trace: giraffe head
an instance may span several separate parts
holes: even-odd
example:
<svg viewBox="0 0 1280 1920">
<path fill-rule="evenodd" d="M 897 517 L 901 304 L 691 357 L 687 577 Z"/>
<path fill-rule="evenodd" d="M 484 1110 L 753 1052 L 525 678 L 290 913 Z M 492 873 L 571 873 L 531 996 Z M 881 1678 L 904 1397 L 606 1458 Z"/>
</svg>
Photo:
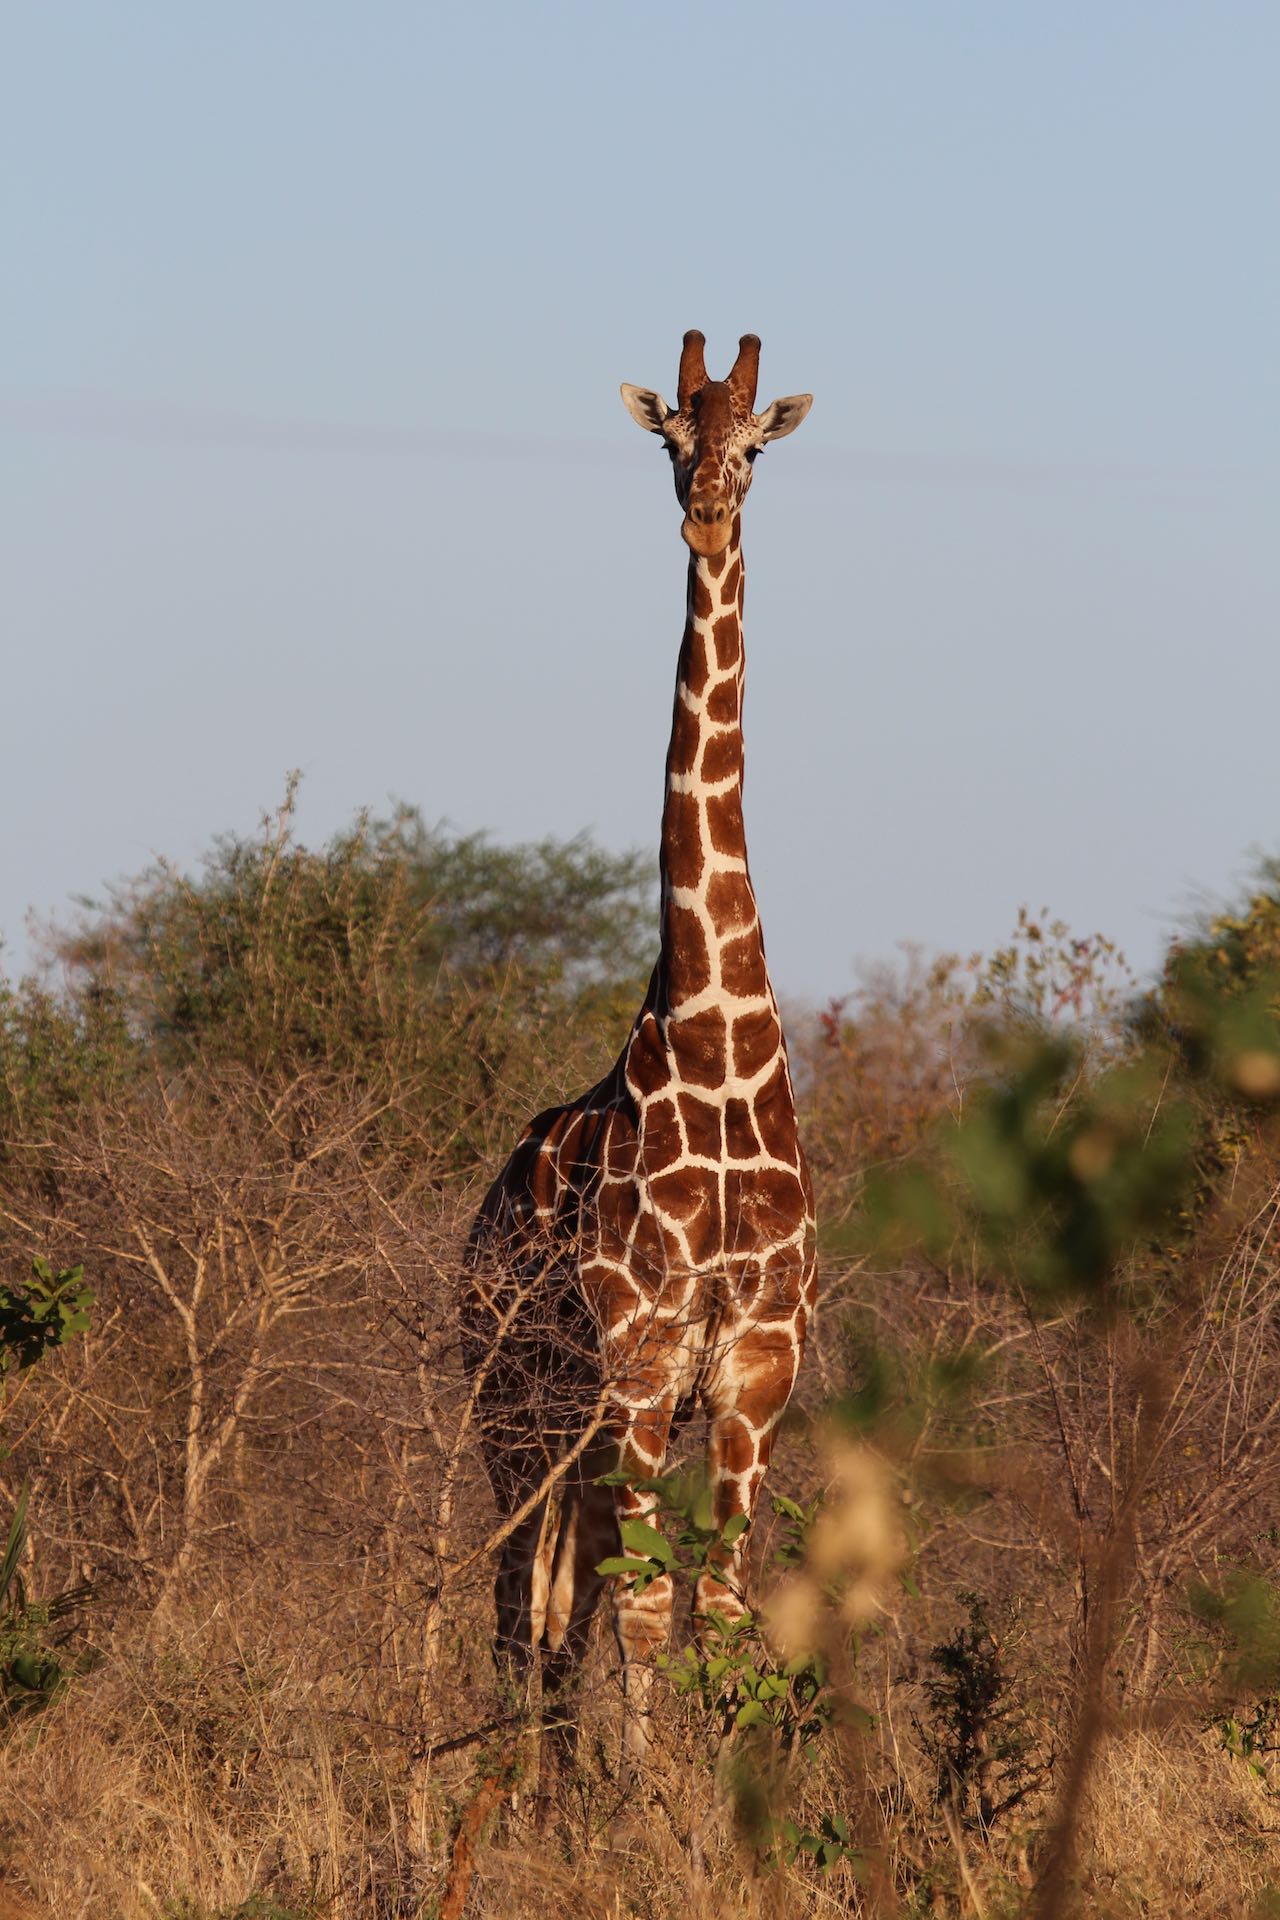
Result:
<svg viewBox="0 0 1280 1920">
<path fill-rule="evenodd" d="M 723 552 L 732 538 L 734 523 L 751 483 L 753 462 L 769 442 L 795 431 L 808 413 L 813 396 L 796 395 L 776 400 L 759 415 L 754 410 L 761 342 L 756 335 L 743 335 L 733 368 L 724 382 L 709 380 L 704 363 L 705 336 L 693 329 L 684 335 L 678 379 L 678 406 L 673 410 L 657 392 L 623 384 L 621 390 L 625 406 L 639 425 L 661 437 L 671 458 L 677 498 L 684 512 L 683 537 L 693 553 L 708 558 Z"/>
</svg>

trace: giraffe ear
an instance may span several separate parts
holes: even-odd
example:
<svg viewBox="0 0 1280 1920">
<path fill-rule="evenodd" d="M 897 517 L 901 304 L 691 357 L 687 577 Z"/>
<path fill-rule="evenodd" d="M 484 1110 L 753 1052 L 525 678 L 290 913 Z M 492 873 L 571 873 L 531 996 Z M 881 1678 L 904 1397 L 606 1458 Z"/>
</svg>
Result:
<svg viewBox="0 0 1280 1920">
<path fill-rule="evenodd" d="M 813 396 L 809 394 L 789 396 L 776 400 L 756 418 L 762 444 L 787 436 L 801 424 L 811 408 Z"/>
<path fill-rule="evenodd" d="M 624 383 L 621 387 L 621 393 L 624 404 L 634 420 L 649 432 L 662 433 L 665 421 L 670 417 L 673 411 L 659 394 L 651 390 L 643 389 Z"/>
</svg>

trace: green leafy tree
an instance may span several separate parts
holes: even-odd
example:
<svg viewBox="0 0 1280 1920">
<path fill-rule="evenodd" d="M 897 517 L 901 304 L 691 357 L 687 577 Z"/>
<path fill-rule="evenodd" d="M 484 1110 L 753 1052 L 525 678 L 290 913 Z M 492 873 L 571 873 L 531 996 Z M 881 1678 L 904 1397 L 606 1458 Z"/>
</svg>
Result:
<svg viewBox="0 0 1280 1920">
<path fill-rule="evenodd" d="M 80 927 L 55 944 L 69 986 L 59 995 L 31 982 L 0 988 L 0 1146 L 21 1140 L 30 1163 L 38 1162 L 41 1124 L 156 1075 L 188 1074 L 204 1085 L 227 1068 L 282 1080 L 303 1073 L 363 1094 L 380 1113 L 379 1136 L 392 1143 L 407 1132 L 455 1166 L 489 1153 L 488 1132 L 603 1069 L 642 991 L 654 923 L 653 890 L 640 855 L 603 852 L 585 837 L 506 846 L 428 825 L 409 808 L 382 822 L 365 816 L 317 850 L 295 837 L 293 784 L 283 805 L 257 836 L 221 838 L 194 878 L 162 864 L 85 909 Z"/>
<path fill-rule="evenodd" d="M 582 837 L 508 846 L 426 825 L 417 811 L 403 809 L 387 822 L 364 816 L 317 851 L 302 846 L 294 835 L 294 786 L 283 806 L 256 837 L 223 836 L 194 880 L 161 865 L 112 895 L 58 951 L 81 987 L 119 995 L 136 1030 L 149 1036 L 172 1065 L 200 1052 L 243 1049 L 256 1059 L 328 1057 L 341 1030 L 353 1055 L 382 1035 L 412 995 L 426 1001 L 494 987 L 512 978 L 565 1006 L 634 979 L 643 972 L 651 946 L 652 890 L 639 855 L 609 855 Z"/>
</svg>

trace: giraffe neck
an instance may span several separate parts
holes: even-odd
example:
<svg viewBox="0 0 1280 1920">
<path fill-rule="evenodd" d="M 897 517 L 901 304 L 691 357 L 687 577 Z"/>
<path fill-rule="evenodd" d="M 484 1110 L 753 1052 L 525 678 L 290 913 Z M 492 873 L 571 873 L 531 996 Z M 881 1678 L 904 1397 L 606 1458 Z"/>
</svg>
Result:
<svg viewBox="0 0 1280 1920">
<path fill-rule="evenodd" d="M 666 1023 L 669 1045 L 679 1046 L 680 1022 L 691 1021 L 690 1039 L 701 1015 L 718 1011 L 732 1020 L 735 1002 L 771 1003 L 757 906 L 748 871 L 742 807 L 743 763 L 742 710 L 744 659 L 742 626 L 743 576 L 739 519 L 735 519 L 731 542 L 724 554 L 711 559 L 690 556 L 686 625 L 680 653 L 666 776 L 661 841 L 661 951 L 656 1012 Z"/>
</svg>

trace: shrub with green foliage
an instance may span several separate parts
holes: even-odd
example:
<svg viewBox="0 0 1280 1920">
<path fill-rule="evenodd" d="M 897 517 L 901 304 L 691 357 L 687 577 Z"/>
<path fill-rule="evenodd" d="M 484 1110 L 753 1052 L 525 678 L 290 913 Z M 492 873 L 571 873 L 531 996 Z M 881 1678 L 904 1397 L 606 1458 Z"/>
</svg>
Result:
<svg viewBox="0 0 1280 1920">
<path fill-rule="evenodd" d="M 38 1163 L 43 1138 L 82 1103 L 119 1097 L 157 1075 L 206 1077 L 229 1065 L 284 1083 L 301 1072 L 367 1095 L 383 1108 L 382 1137 L 427 1139 L 447 1166 L 470 1165 L 487 1151 L 493 1123 L 545 1102 L 549 1067 L 569 1085 L 603 1071 L 639 1000 L 652 950 L 653 888 L 638 854 L 606 854 L 585 838 L 508 846 L 428 826 L 409 808 L 382 822 L 365 816 L 317 850 L 297 842 L 292 784 L 284 805 L 256 837 L 223 836 L 194 879 L 163 865 L 118 888 L 54 946 L 67 983 L 60 994 L 32 981 L 0 985 L 0 1149 Z"/>
<path fill-rule="evenodd" d="M 56 1273 L 41 1255 L 32 1260 L 31 1278 L 24 1284 L 0 1285 L 0 1383 L 9 1372 L 23 1370 L 72 1337 L 87 1331 L 94 1293 L 84 1282 L 82 1263 Z"/>
<path fill-rule="evenodd" d="M 118 996 L 135 1031 L 148 1037 L 167 1066 L 227 1054 L 259 1066 L 290 1063 L 361 1064 L 410 1017 L 411 1007 L 498 990 L 510 979 L 566 1010 L 582 1002 L 597 1008 L 643 974 L 652 951 L 652 887 L 638 854 L 606 854 L 585 838 L 505 846 L 427 826 L 417 812 L 404 808 L 385 822 L 363 815 L 319 850 L 306 849 L 294 836 L 294 787 L 257 837 L 222 836 L 195 880 L 162 865 L 121 889 L 58 949 L 81 995 L 97 990 Z"/>
<path fill-rule="evenodd" d="M 88 1600 L 92 1589 L 85 1582 L 38 1603 L 28 1595 L 21 1569 L 26 1540 L 30 1486 L 23 1486 L 0 1560 L 0 1722 L 45 1707 L 62 1687 L 72 1667 L 62 1656 L 68 1634 L 52 1630 Z M 87 1332 L 94 1293 L 84 1282 L 81 1264 L 56 1273 L 44 1258 L 36 1255 L 26 1284 L 0 1285 L 0 1414 L 11 1380 L 72 1339 Z"/>
</svg>

